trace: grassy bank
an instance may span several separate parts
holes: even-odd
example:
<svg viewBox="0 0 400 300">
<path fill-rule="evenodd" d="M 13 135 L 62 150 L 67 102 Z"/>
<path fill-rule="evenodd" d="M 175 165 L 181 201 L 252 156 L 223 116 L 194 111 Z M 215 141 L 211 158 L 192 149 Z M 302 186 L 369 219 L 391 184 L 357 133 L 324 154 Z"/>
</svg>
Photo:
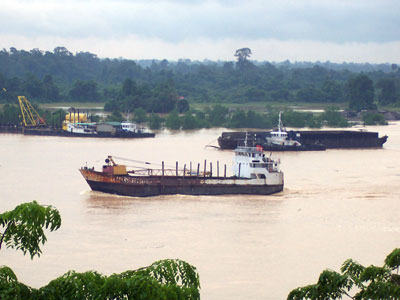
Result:
<svg viewBox="0 0 400 300">
<path fill-rule="evenodd" d="M 105 102 L 58 102 L 56 103 L 41 103 L 40 106 L 41 109 L 55 110 L 60 109 L 60 108 L 65 110 L 70 108 L 73 107 L 77 109 L 89 109 L 93 110 L 95 109 L 102 110 L 104 107 Z"/>
<path fill-rule="evenodd" d="M 324 110 L 328 108 L 333 106 L 339 109 L 345 109 L 348 107 L 346 103 L 319 103 L 297 102 L 284 102 L 286 103 L 278 102 L 250 102 L 241 104 L 235 103 L 190 103 L 190 106 L 192 109 L 204 111 L 206 108 L 210 108 L 216 105 L 221 105 L 226 107 L 230 109 L 249 110 L 260 112 L 260 111 L 275 110 L 283 110 L 287 109 L 298 110 Z"/>
</svg>

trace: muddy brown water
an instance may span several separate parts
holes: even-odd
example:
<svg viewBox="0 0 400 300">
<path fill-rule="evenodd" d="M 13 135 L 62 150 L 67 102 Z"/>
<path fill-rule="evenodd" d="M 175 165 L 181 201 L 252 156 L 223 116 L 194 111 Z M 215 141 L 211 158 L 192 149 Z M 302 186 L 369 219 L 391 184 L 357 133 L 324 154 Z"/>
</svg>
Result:
<svg viewBox="0 0 400 300">
<path fill-rule="evenodd" d="M 353 258 L 365 265 L 382 265 L 387 254 L 400 244 L 400 122 L 395 122 L 387 126 L 369 127 L 369 131 L 378 131 L 380 135 L 387 134 L 389 138 L 383 149 L 332 150 L 312 152 L 273 153 L 272 157 L 279 157 L 285 176 L 285 188 L 283 192 L 268 196 L 185 196 L 179 195 L 144 198 L 131 198 L 92 192 L 78 171 L 81 166 L 100 167 L 107 155 L 176 166 L 175 162 L 197 165 L 212 162 L 215 168 L 217 160 L 221 167 L 227 163 L 229 172 L 233 151 L 224 151 L 204 146 L 210 143 L 217 146 L 216 139 L 224 129 L 203 130 L 186 133 L 159 132 L 153 139 L 97 139 L 25 136 L 16 134 L 0 134 L 0 212 L 10 210 L 20 203 L 35 200 L 58 208 L 62 216 L 62 226 L 58 231 L 47 234 L 48 241 L 42 248 L 42 257 L 32 259 L 12 249 L 1 249 L 0 264 L 9 266 L 15 271 L 20 281 L 34 287 L 40 287 L 69 270 L 83 271 L 96 270 L 107 275 L 141 267 L 163 258 L 180 258 L 196 266 L 200 275 L 202 299 L 285 299 L 290 291 L 296 287 L 316 282 L 319 274 L 325 268 L 338 270 L 345 259 Z M 129 161 L 127 165 L 139 165 Z"/>
</svg>

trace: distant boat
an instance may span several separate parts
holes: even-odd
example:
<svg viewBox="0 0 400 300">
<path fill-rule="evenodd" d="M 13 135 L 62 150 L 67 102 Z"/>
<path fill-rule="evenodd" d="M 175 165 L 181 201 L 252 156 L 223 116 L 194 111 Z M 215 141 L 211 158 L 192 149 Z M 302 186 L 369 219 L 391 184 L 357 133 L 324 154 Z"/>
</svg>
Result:
<svg viewBox="0 0 400 300">
<path fill-rule="evenodd" d="M 68 123 L 67 126 L 67 132 L 78 134 L 93 134 L 93 135 L 97 134 L 96 130 L 96 126 L 95 123 Z"/>
<path fill-rule="evenodd" d="M 282 112 L 279 112 L 278 127 L 265 136 L 265 139 L 255 137 L 255 143 L 262 146 L 264 150 L 278 150 L 282 151 L 287 150 L 297 150 L 302 146 L 298 139 L 296 139 L 296 136 L 288 135 L 288 132 L 284 129 L 281 118 Z"/>
<path fill-rule="evenodd" d="M 278 128 L 272 131 L 227 132 L 223 132 L 218 139 L 218 144 L 221 149 L 234 149 L 238 144 L 242 144 L 247 135 L 252 143 L 261 145 L 265 151 L 310 151 L 340 148 L 344 149 L 349 148 L 358 148 L 362 149 L 367 148 L 382 148 L 383 144 L 387 141 L 388 137 L 387 135 L 380 137 L 377 132 L 369 132 L 365 130 L 360 131 L 350 130 L 311 130 L 287 131 L 283 128 L 280 112 L 279 117 Z"/>
<path fill-rule="evenodd" d="M 322 150 L 326 150 L 325 146 L 320 144 L 316 142 L 310 144 L 304 145 L 300 142 L 300 134 L 293 131 L 287 132 L 283 125 L 281 117 L 282 112 L 279 113 L 278 126 L 274 130 L 261 133 L 263 134 L 255 133 L 222 133 L 222 136 L 218 138 L 218 143 L 222 149 L 233 148 L 232 141 L 236 140 L 236 144 L 241 143 L 244 135 L 250 135 L 253 143 L 262 146 L 264 151 L 293 151 Z"/>
</svg>

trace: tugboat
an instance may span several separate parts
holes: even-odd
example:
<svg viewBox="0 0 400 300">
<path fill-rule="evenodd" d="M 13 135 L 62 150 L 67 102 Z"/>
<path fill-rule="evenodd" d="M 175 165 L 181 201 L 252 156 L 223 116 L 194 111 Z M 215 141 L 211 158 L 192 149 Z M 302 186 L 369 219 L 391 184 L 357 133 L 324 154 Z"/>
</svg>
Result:
<svg viewBox="0 0 400 300">
<path fill-rule="evenodd" d="M 284 174 L 279 168 L 280 161 L 264 156 L 262 146 L 248 147 L 246 138 L 244 146 L 237 147 L 234 152 L 233 167 L 233 176 L 226 176 L 226 164 L 223 177 L 219 175 L 219 164 L 217 164 L 217 177 L 212 171 L 212 167 L 210 163 L 210 170 L 206 171 L 206 161 L 204 165 L 204 170 L 200 173 L 200 163 L 197 167 L 197 171 L 192 170 L 191 165 L 189 169 L 184 166 L 183 170 L 178 168 L 178 162 L 175 169 L 165 169 L 162 161 L 162 169 L 143 168 L 134 170 L 127 170 L 126 165 L 116 164 L 112 156 L 107 157 L 101 171 L 95 171 L 94 168 L 83 167 L 79 170 L 92 190 L 106 193 L 137 197 L 145 197 L 161 195 L 181 194 L 192 195 L 214 195 L 237 194 L 268 195 L 282 191 L 284 186 Z M 148 162 L 142 162 L 148 165 Z"/>
<path fill-rule="evenodd" d="M 302 144 L 299 141 L 299 137 L 291 135 L 289 136 L 287 131 L 284 128 L 282 123 L 281 116 L 282 112 L 279 112 L 278 128 L 272 131 L 266 136 L 264 141 L 262 141 L 262 145 L 265 150 L 269 151 L 273 150 L 277 151 L 278 150 L 282 151 L 287 150 L 294 150 L 301 149 Z"/>
</svg>

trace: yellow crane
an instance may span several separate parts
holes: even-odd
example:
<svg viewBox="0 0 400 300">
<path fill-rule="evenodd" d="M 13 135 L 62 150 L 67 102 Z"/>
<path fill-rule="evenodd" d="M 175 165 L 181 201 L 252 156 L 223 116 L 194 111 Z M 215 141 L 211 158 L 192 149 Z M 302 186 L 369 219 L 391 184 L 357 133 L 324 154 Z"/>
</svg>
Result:
<svg viewBox="0 0 400 300">
<path fill-rule="evenodd" d="M 37 111 L 34 108 L 31 104 L 26 98 L 25 96 L 18 96 L 19 103 L 22 115 L 23 123 L 24 126 L 27 127 L 45 126 L 47 124 L 46 123 L 43 118 L 41 118 Z"/>
</svg>

